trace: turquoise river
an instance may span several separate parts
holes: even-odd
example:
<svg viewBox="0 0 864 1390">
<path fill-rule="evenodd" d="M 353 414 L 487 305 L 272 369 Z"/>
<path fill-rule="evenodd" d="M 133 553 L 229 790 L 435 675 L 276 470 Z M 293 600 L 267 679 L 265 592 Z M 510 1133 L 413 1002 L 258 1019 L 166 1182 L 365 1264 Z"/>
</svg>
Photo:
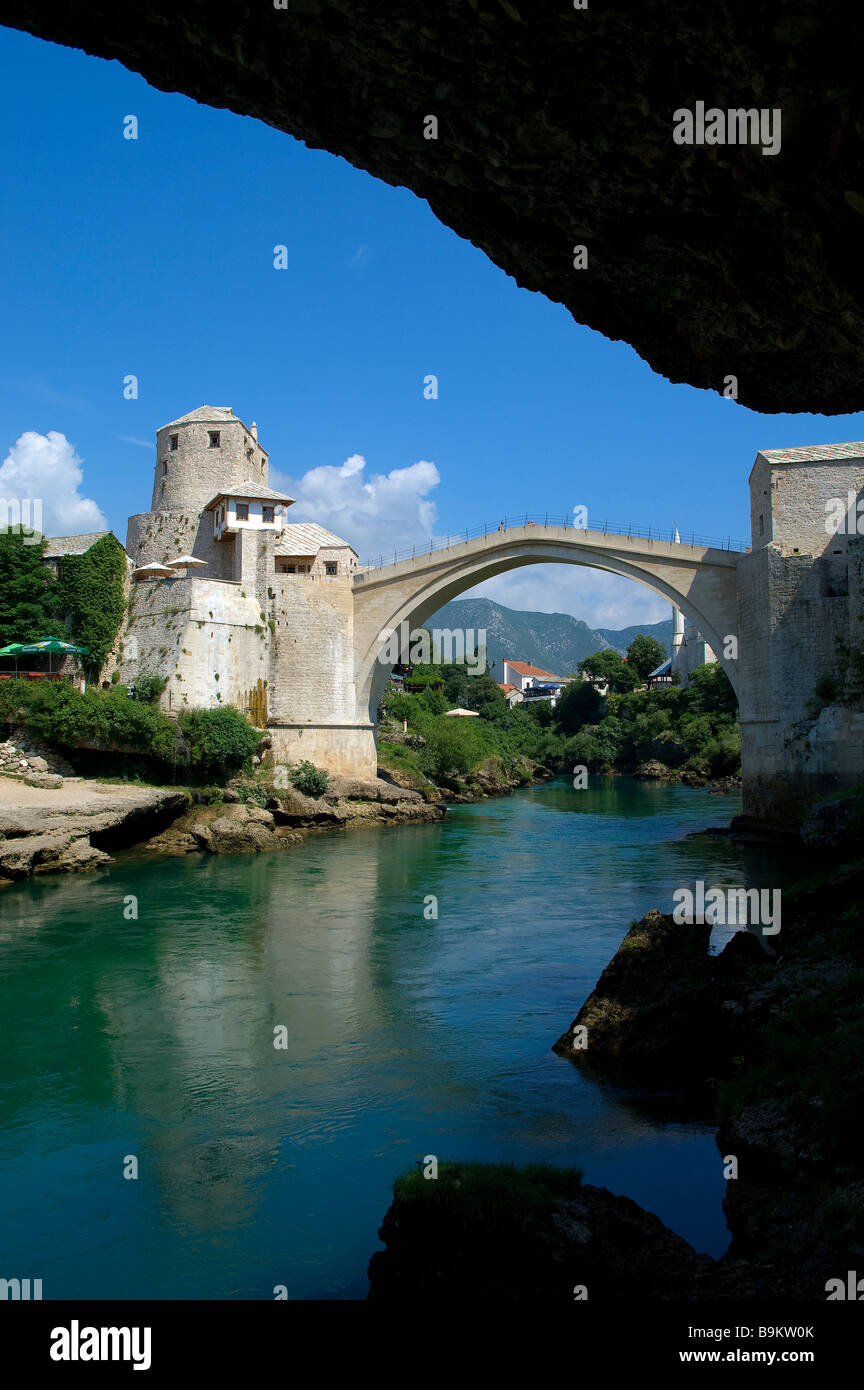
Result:
<svg viewBox="0 0 864 1390">
<path fill-rule="evenodd" d="M 293 1299 L 361 1299 L 393 1177 L 426 1155 L 579 1165 L 588 1181 L 633 1198 L 702 1250 L 718 1255 L 726 1247 L 722 1163 L 709 1126 L 685 1121 L 655 1101 L 591 1082 L 551 1051 L 634 920 L 654 906 L 671 912 L 673 890 L 699 879 L 722 885 L 783 886 L 793 867 L 779 850 L 688 833 L 724 823 L 739 809 L 738 797 L 649 782 L 599 778 L 578 792 L 564 779 L 503 798 L 450 809 L 443 823 L 316 835 L 282 854 L 156 860 L 131 850 L 102 872 L 16 884 L 0 894 L 0 1277 L 42 1278 L 44 1298 L 272 1299 L 278 1285 Z M 430 894 L 438 899 L 437 921 L 423 913 Z"/>
</svg>

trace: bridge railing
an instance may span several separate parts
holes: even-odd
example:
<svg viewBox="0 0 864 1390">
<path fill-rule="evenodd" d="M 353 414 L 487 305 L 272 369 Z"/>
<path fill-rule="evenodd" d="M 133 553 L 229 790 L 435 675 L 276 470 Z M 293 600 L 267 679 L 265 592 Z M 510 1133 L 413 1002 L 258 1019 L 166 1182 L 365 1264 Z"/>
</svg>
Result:
<svg viewBox="0 0 864 1390">
<path fill-rule="evenodd" d="M 643 527 L 632 524 L 623 525 L 604 520 L 603 526 L 580 527 L 574 526 L 572 514 L 533 513 L 526 512 L 517 516 L 507 515 L 494 527 L 485 523 L 481 526 L 440 537 L 400 550 L 389 551 L 365 562 L 355 579 L 362 580 L 362 572 L 409 559 L 422 557 L 440 550 L 445 550 L 469 540 L 528 526 L 565 528 L 575 530 L 588 530 L 635 539 L 644 539 L 675 543 L 675 527 Z M 743 553 L 747 548 L 744 543 L 728 538 L 709 537 L 693 532 L 682 534 L 678 528 L 680 545 L 713 548 Z"/>
</svg>

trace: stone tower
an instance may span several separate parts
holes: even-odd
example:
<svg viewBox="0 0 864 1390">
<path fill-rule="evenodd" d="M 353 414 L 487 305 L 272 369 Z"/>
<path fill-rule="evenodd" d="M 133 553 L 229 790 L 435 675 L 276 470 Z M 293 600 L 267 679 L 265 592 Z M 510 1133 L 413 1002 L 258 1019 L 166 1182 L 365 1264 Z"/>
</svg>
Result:
<svg viewBox="0 0 864 1390">
<path fill-rule="evenodd" d="M 864 496 L 864 442 L 760 451 L 750 477 L 752 546 L 739 563 L 739 653 L 740 713 L 745 813 L 752 817 L 796 824 L 809 803 L 864 780 L 864 694 L 860 685 L 864 666 L 864 524 L 858 521 L 859 500 Z"/>
<path fill-rule="evenodd" d="M 215 542 L 212 514 L 204 511 L 216 494 L 268 486 L 269 457 L 258 441 L 256 424 L 247 427 L 230 408 L 204 405 L 158 429 L 151 511 L 129 517 L 126 548 L 135 565 L 157 562 L 188 552 L 208 565 L 208 578 L 230 580 L 241 577 L 239 547 L 232 542 Z"/>
<path fill-rule="evenodd" d="M 204 405 L 157 430 L 157 452 L 151 510 L 155 512 L 201 512 L 215 494 L 239 489 L 243 483 L 267 486 L 269 458 L 258 442 L 255 422 L 249 428 L 235 416 L 231 407 L 213 407 Z"/>
</svg>

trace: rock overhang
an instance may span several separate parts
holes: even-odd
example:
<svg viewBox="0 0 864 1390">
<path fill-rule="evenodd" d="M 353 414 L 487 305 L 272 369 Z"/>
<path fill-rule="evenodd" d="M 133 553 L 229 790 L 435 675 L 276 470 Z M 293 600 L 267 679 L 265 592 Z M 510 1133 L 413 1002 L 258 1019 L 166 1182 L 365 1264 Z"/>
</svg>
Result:
<svg viewBox="0 0 864 1390">
<path fill-rule="evenodd" d="M 423 10 L 383 0 L 286 0 L 287 8 L 241 0 L 229 7 L 71 3 L 49 10 L 31 0 L 7 0 L 4 23 L 127 65 L 154 86 L 262 120 L 426 199 L 435 215 L 526 287 L 566 306 L 578 322 L 629 343 L 659 374 L 722 394 L 733 377 L 737 401 L 759 411 L 840 413 L 858 410 L 864 399 L 864 258 L 859 254 L 864 213 L 864 122 L 856 64 L 863 19 L 849 10 L 839 31 L 829 8 L 804 0 L 762 10 L 740 0 L 707 9 L 701 0 L 643 0 L 581 9 L 553 0 L 443 0 Z M 770 158 L 755 144 L 675 144 L 673 115 L 701 104 L 709 109 L 782 112 L 782 142 Z M 574 246 L 587 247 L 587 268 L 574 268 Z M 437 139 L 427 138 L 429 115 L 437 120 Z"/>
</svg>

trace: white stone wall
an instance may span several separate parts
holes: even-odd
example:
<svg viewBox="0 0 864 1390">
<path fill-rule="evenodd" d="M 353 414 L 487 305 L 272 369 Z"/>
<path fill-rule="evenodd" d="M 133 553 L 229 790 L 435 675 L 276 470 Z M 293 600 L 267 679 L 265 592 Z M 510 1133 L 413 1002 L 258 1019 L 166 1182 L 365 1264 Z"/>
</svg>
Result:
<svg viewBox="0 0 864 1390">
<path fill-rule="evenodd" d="M 804 553 L 814 556 L 821 555 L 832 538 L 830 530 L 826 529 L 826 502 L 835 498 L 846 498 L 849 492 L 859 496 L 864 488 L 864 457 L 853 457 L 782 463 L 760 455 L 751 475 L 751 505 L 752 543 L 754 549 L 772 540 L 785 553 Z M 759 532 L 759 515 L 765 518 L 764 535 Z"/>
<path fill-rule="evenodd" d="M 259 678 L 268 681 L 271 634 L 266 622 L 261 623 L 260 606 L 253 592 L 244 592 L 240 584 L 197 578 L 135 582 L 131 590 L 132 608 L 123 637 L 124 654 L 119 666 L 121 680 L 127 684 L 145 673 L 160 674 L 169 682 L 161 702 L 165 708 L 199 707 L 210 708 L 229 704 L 245 709 L 250 691 Z"/>
<path fill-rule="evenodd" d="M 274 668 L 269 709 L 271 719 L 281 724 L 353 723 L 356 717 L 354 684 L 353 595 L 349 576 L 331 578 L 315 573 L 308 575 L 272 574 L 269 581 L 276 627 Z M 369 723 L 364 709 L 362 723 Z"/>
</svg>

